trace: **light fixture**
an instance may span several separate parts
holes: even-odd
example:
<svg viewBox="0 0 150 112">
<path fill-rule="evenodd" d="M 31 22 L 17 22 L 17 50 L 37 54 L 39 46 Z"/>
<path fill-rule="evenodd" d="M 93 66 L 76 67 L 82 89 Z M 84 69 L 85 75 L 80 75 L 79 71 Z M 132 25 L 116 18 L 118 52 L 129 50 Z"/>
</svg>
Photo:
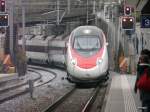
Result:
<svg viewBox="0 0 150 112">
<path fill-rule="evenodd" d="M 86 34 L 90 34 L 91 32 L 91 30 L 87 29 L 86 28 L 83 32 Z"/>
</svg>

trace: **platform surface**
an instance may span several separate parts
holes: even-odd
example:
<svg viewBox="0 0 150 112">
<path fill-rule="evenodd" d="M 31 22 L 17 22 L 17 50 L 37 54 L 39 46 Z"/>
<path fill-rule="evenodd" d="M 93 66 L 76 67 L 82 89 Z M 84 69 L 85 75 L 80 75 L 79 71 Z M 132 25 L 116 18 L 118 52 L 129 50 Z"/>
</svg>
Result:
<svg viewBox="0 0 150 112">
<path fill-rule="evenodd" d="M 109 91 L 108 89 L 108 94 L 106 98 L 105 97 L 106 103 L 105 107 L 104 112 L 140 112 L 140 110 L 138 110 L 138 107 L 141 107 L 141 101 L 139 99 L 139 94 L 135 94 L 133 90 L 136 77 L 135 75 L 124 74 L 112 73 L 112 81 L 110 87 Z"/>
</svg>

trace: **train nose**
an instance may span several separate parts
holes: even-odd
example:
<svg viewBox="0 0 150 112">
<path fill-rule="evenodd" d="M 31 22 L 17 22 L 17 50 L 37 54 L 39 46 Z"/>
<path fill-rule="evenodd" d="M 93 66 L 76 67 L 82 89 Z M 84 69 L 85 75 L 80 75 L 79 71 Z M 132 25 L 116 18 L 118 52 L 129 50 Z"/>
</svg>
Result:
<svg viewBox="0 0 150 112">
<path fill-rule="evenodd" d="M 96 64 L 92 63 L 84 63 L 79 65 L 80 68 L 89 69 L 95 67 Z"/>
</svg>

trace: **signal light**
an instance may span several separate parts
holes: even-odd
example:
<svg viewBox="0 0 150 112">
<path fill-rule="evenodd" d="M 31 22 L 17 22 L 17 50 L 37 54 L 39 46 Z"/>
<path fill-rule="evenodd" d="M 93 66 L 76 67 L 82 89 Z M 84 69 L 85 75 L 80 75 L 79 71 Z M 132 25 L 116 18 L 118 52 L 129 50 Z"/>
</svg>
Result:
<svg viewBox="0 0 150 112">
<path fill-rule="evenodd" d="M 126 20 L 124 17 L 123 19 L 124 23 Z"/>
<path fill-rule="evenodd" d="M 128 11 L 131 9 L 128 7 L 125 9 Z"/>
<path fill-rule="evenodd" d="M 125 16 L 121 18 L 121 23 L 122 29 L 127 30 L 133 30 L 134 28 L 135 23 L 134 18 L 135 17 L 131 17 Z"/>
<path fill-rule="evenodd" d="M 0 0 L 0 12 L 5 12 L 5 0 Z"/>
<path fill-rule="evenodd" d="M 134 21 L 132 20 L 134 19 L 130 18 L 130 22 Z"/>
<path fill-rule="evenodd" d="M 8 14 L 0 14 L 0 27 L 7 27 L 9 24 L 9 18 Z"/>
<path fill-rule="evenodd" d="M 125 6 L 124 11 L 124 15 L 131 15 L 131 7 L 127 6 Z"/>
</svg>

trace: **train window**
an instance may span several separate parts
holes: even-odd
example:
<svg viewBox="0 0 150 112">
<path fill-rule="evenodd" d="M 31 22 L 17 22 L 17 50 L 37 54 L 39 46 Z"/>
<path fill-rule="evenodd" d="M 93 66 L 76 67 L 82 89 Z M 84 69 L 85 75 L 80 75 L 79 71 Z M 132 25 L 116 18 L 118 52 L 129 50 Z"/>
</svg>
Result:
<svg viewBox="0 0 150 112">
<path fill-rule="evenodd" d="M 100 40 L 97 36 L 89 35 L 85 35 L 83 36 L 79 36 L 74 38 L 74 42 L 73 47 L 75 49 L 82 54 L 84 54 L 86 56 L 92 55 L 96 53 L 101 47 Z"/>
<path fill-rule="evenodd" d="M 99 49 L 100 48 L 100 44 L 99 39 L 100 38 L 96 37 L 91 36 L 93 37 L 89 36 L 81 36 L 79 37 L 75 37 L 74 46 L 75 49 L 85 50 L 90 49 L 88 50 L 93 49 Z"/>
</svg>

